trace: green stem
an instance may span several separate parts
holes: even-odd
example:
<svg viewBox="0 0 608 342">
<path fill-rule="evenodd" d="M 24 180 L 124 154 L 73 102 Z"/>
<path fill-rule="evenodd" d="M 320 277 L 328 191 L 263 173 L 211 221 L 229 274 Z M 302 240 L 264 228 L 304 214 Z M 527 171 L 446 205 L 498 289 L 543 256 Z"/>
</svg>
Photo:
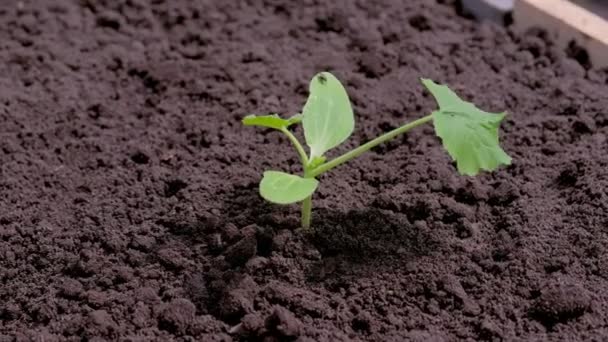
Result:
<svg viewBox="0 0 608 342">
<path fill-rule="evenodd" d="M 310 195 L 302 202 L 301 213 L 301 224 L 303 229 L 308 230 L 309 230 L 311 225 L 312 205 L 312 195 Z"/>
<path fill-rule="evenodd" d="M 284 127 L 281 130 L 288 138 L 291 141 L 295 148 L 300 158 L 300 160 L 304 168 L 306 168 L 308 164 L 308 158 L 306 153 L 304 149 L 300 143 L 297 139 L 288 129 Z"/>
<path fill-rule="evenodd" d="M 311 226 L 312 208 L 312 199 L 313 193 L 311 195 L 305 198 L 302 203 L 301 208 L 301 225 L 304 230 L 309 230 Z M 304 164 L 303 169 L 304 167 L 303 178 L 312 178 L 310 174 L 310 168 L 308 164 Z"/>
<path fill-rule="evenodd" d="M 317 167 L 309 172 L 308 177 L 316 177 L 344 163 L 385 142 L 392 139 L 397 136 L 425 123 L 432 121 L 432 114 L 431 114 L 411 122 L 386 133 L 336 158 Z"/>
<path fill-rule="evenodd" d="M 285 127 L 280 130 L 288 137 L 294 146 L 299 156 L 303 169 L 305 178 L 312 178 L 310 175 L 309 160 L 307 155 L 303 147 L 295 136 Z M 302 227 L 306 230 L 310 229 L 312 209 L 312 194 L 303 200 L 301 210 L 301 221 Z"/>
</svg>

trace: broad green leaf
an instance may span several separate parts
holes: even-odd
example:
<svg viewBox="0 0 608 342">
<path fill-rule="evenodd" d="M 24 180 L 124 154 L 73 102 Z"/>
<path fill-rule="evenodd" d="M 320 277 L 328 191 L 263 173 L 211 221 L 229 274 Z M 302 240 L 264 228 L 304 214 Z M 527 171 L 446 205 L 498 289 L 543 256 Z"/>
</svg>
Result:
<svg viewBox="0 0 608 342">
<path fill-rule="evenodd" d="M 299 123 L 302 119 L 302 115 L 300 114 L 295 115 L 288 119 L 281 118 L 276 114 L 264 115 L 258 116 L 252 114 L 244 117 L 242 121 L 244 125 L 249 126 L 257 126 L 271 128 L 279 130 L 290 126 L 290 125 Z"/>
<path fill-rule="evenodd" d="M 313 193 L 316 189 L 318 185 L 318 180 L 311 178 L 303 178 L 299 176 L 277 171 L 265 171 L 260 184 L 260 195 L 268 201 L 279 204 L 289 204 L 301 201 Z"/>
<path fill-rule="evenodd" d="M 321 156 L 330 149 L 335 147 L 345 141 L 352 133 L 354 129 L 354 116 L 350 101 L 345 89 L 336 77 L 327 72 L 321 72 L 313 77 L 310 83 L 309 90 L 310 94 L 303 108 L 303 123 L 305 139 L 310 149 L 310 160 Z"/>
<path fill-rule="evenodd" d="M 442 139 L 443 145 L 451 156 L 456 162 L 459 173 L 466 175 L 477 175 L 480 170 L 493 171 L 501 165 L 507 165 L 511 164 L 511 159 L 499 145 L 499 125 L 507 113 L 490 113 L 480 110 L 472 103 L 462 100 L 451 90 L 447 86 L 439 85 L 429 79 L 422 79 L 422 82 L 435 98 L 440 108 L 439 110 L 432 113 L 436 134 Z"/>
</svg>

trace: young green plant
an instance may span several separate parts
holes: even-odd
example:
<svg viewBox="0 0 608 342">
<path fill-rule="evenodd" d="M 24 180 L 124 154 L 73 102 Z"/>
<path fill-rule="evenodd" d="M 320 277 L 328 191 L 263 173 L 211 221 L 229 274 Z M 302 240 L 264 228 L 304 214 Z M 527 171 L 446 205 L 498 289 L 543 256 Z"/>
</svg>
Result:
<svg viewBox="0 0 608 342">
<path fill-rule="evenodd" d="M 287 119 L 282 118 L 275 114 L 267 115 L 248 115 L 242 120 L 245 126 L 259 126 L 278 130 L 285 134 L 294 146 L 302 163 L 303 175 L 296 175 L 278 171 L 265 171 L 259 187 L 261 196 L 268 201 L 279 204 L 289 204 L 301 202 L 301 226 L 306 229 L 310 228 L 311 222 L 312 197 L 319 184 L 317 177 L 328 171 L 397 136 L 425 123 L 433 122 L 436 134 L 442 141 L 444 147 L 456 163 L 458 172 L 463 175 L 474 176 L 482 170 L 491 171 L 495 170 L 501 165 L 510 165 L 511 159 L 499 145 L 498 128 L 506 113 L 489 113 L 481 110 L 471 103 L 461 99 L 446 86 L 438 84 L 428 79 L 421 79 L 423 84 L 433 96 L 438 104 L 439 109 L 427 115 L 388 132 L 362 145 L 331 160 L 327 161 L 325 153 L 345 141 L 354 131 L 354 115 L 347 92 L 337 78 L 327 72 L 321 72 L 313 77 L 309 87 L 309 96 L 303 108 L 302 113 Z M 303 127 L 305 140 L 309 149 L 309 154 L 288 128 L 301 123 Z"/>
</svg>

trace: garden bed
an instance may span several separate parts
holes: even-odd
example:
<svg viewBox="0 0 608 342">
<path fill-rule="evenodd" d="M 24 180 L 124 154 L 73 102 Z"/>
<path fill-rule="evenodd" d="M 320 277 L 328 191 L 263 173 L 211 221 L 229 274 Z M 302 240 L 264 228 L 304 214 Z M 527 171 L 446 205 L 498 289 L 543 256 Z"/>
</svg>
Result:
<svg viewBox="0 0 608 342">
<path fill-rule="evenodd" d="M 336 1 L 332 2 L 242 1 L 6 1 L 0 12 L 0 341 L 194 340 L 203 341 L 258 340 L 341 341 L 566 340 L 600 340 L 608 334 L 608 71 L 589 68 L 556 47 L 538 29 L 521 36 L 501 27 L 476 23 L 460 16 L 452 1 Z M 510 112 L 502 127 L 502 145 L 513 158 L 512 166 L 474 178 L 459 176 L 430 126 L 424 126 L 324 176 L 324 185 L 315 195 L 314 236 L 298 231 L 298 207 L 265 204 L 256 189 L 263 170 L 270 168 L 298 172 L 298 159 L 280 133 L 243 128 L 239 120 L 246 114 L 264 111 L 292 114 L 302 108 L 310 76 L 328 69 L 343 81 L 353 102 L 358 129 L 337 154 L 433 110 L 435 105 L 418 80 L 423 76 L 443 82 L 485 110 Z"/>
</svg>

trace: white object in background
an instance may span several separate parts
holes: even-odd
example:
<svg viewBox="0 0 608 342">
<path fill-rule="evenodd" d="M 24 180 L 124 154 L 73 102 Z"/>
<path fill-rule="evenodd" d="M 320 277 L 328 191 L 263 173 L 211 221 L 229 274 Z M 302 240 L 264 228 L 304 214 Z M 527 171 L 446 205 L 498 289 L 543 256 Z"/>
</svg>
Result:
<svg viewBox="0 0 608 342">
<path fill-rule="evenodd" d="M 586 9 L 572 2 L 564 0 L 516 0 L 513 14 L 515 30 L 522 32 L 533 27 L 539 27 L 546 30 L 559 46 L 566 48 L 573 42 L 585 49 L 593 66 L 599 68 L 608 67 L 608 21 Z"/>
<path fill-rule="evenodd" d="M 515 0 L 462 0 L 462 4 L 465 11 L 471 14 L 478 19 L 490 20 L 504 25 L 505 16 L 513 10 Z"/>
</svg>

